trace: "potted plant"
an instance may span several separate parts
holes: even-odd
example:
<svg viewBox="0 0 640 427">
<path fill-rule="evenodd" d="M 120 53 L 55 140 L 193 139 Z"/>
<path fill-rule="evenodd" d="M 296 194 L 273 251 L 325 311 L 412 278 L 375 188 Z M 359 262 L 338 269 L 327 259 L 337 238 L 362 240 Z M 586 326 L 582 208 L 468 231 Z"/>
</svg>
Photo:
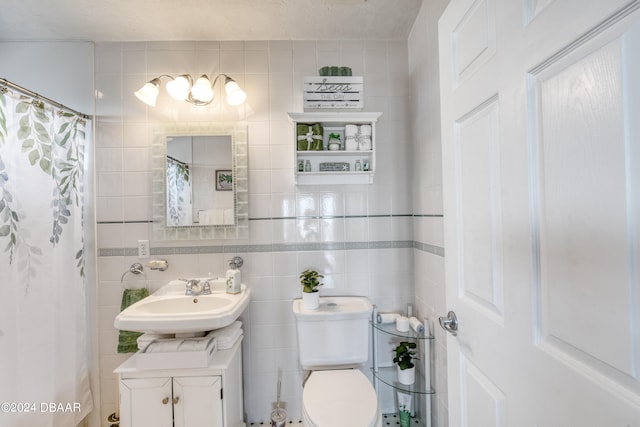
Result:
<svg viewBox="0 0 640 427">
<path fill-rule="evenodd" d="M 392 361 L 397 364 L 398 379 L 401 384 L 408 385 L 412 385 L 415 381 L 415 366 L 412 359 L 417 359 L 416 354 L 416 348 L 417 346 L 415 342 L 409 342 L 403 341 L 394 349 L 395 355 Z"/>
<path fill-rule="evenodd" d="M 325 277 L 312 269 L 307 269 L 299 276 L 302 287 L 302 299 L 304 308 L 313 310 L 319 308 L 319 292 L 318 287 L 322 285 L 319 279 Z"/>
</svg>

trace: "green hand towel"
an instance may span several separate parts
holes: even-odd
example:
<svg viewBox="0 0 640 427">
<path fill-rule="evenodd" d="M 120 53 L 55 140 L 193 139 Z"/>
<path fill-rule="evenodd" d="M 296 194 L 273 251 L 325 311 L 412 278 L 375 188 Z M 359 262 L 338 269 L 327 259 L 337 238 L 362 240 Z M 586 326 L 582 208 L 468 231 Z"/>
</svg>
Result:
<svg viewBox="0 0 640 427">
<path fill-rule="evenodd" d="M 142 333 L 129 331 L 123 331 L 121 330 L 119 334 L 119 339 L 117 351 L 119 353 L 134 353 L 138 351 L 137 338 L 142 335 Z M 125 289 L 122 296 L 121 307 L 121 311 L 125 309 L 134 303 L 148 296 L 149 294 L 147 288 L 141 289 Z"/>
<path fill-rule="evenodd" d="M 321 124 L 299 124 L 297 126 L 297 150 L 302 151 L 312 150 L 317 151 L 323 151 L 323 128 Z"/>
</svg>

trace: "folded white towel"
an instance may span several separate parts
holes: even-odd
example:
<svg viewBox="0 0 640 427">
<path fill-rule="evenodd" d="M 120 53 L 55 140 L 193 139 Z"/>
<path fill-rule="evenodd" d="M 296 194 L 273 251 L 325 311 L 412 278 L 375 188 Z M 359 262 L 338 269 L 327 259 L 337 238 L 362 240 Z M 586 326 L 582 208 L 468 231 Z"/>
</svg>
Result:
<svg viewBox="0 0 640 427">
<path fill-rule="evenodd" d="M 219 341 L 219 349 L 222 350 L 228 349 L 232 348 L 235 343 L 243 336 L 243 330 L 239 329 L 229 336 L 217 338 Z"/>
<path fill-rule="evenodd" d="M 357 150 L 364 151 L 368 151 L 372 150 L 372 129 L 370 125 L 360 125 L 358 128 L 358 132 L 356 136 L 357 146 Z"/>
<path fill-rule="evenodd" d="M 149 345 L 153 342 L 158 340 L 171 338 L 174 335 L 170 334 L 159 334 L 145 333 L 137 338 L 137 344 L 138 350 L 144 352 Z M 181 282 L 181 285 L 184 286 L 183 282 Z"/>
<path fill-rule="evenodd" d="M 211 341 L 216 339 L 213 337 L 205 337 L 203 340 L 202 338 L 196 339 L 184 339 L 180 345 L 178 351 L 202 351 L 206 349 L 210 345 Z"/>
<path fill-rule="evenodd" d="M 223 224 L 227 225 L 231 225 L 234 224 L 234 209 L 232 208 L 230 209 L 224 209 L 223 214 Z"/>
<path fill-rule="evenodd" d="M 209 225 L 224 224 L 224 210 L 222 209 L 208 209 L 206 210 L 207 216 L 207 224 Z"/>
<path fill-rule="evenodd" d="M 163 339 L 161 340 L 157 340 L 153 342 L 148 345 L 145 351 L 147 353 L 172 352 L 177 352 L 180 345 L 182 343 L 182 339 Z"/>
<path fill-rule="evenodd" d="M 198 210 L 198 221 L 200 225 L 207 225 L 209 222 L 209 217 L 208 212 L 204 210 L 200 210 L 199 212 Z"/>
<path fill-rule="evenodd" d="M 345 135 L 346 139 L 348 137 L 355 136 L 358 132 L 358 126 L 356 125 L 347 124 L 346 126 L 345 124 Z"/>
<path fill-rule="evenodd" d="M 207 334 L 207 337 L 216 337 L 219 351 L 220 350 L 231 348 L 243 333 L 242 327 L 242 322 L 238 321 L 234 321 L 233 323 L 226 327 L 212 331 Z"/>
<path fill-rule="evenodd" d="M 372 134 L 372 129 L 371 125 L 360 125 L 358 130 L 361 135 L 364 136 L 369 136 L 369 138 Z"/>
<path fill-rule="evenodd" d="M 214 330 L 208 333 L 207 336 L 223 336 L 228 335 L 234 332 L 242 327 L 242 322 L 237 320 L 226 326 L 226 327 Z"/>
<path fill-rule="evenodd" d="M 203 351 L 215 344 L 216 338 L 214 337 L 204 336 L 206 337 L 186 338 L 178 338 L 158 339 L 148 344 L 144 351 L 146 353 L 186 352 Z"/>
<path fill-rule="evenodd" d="M 361 137 L 358 139 L 357 150 L 364 151 L 371 151 L 372 149 L 372 144 L 371 137 Z"/>
</svg>

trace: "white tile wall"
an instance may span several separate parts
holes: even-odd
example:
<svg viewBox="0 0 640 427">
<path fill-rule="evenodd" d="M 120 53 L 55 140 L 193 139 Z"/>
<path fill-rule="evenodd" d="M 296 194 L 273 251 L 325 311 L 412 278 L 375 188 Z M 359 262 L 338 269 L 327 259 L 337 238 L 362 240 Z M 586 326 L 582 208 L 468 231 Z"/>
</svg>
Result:
<svg viewBox="0 0 640 427">
<path fill-rule="evenodd" d="M 411 116 L 413 169 L 410 179 L 420 185 L 410 186 L 413 202 L 413 213 L 418 216 L 414 218 L 413 239 L 418 242 L 440 248 L 444 247 L 443 235 L 441 163 L 440 138 L 438 52 L 437 22 L 450 0 L 437 0 L 424 3 L 417 18 L 408 41 L 408 70 L 410 77 L 407 86 L 410 96 L 406 105 Z M 444 269 L 444 257 L 424 250 L 414 249 L 415 300 L 418 313 L 421 318 L 426 317 L 430 319 L 432 332 L 435 336 L 432 352 L 432 384 L 437 392 L 432 399 L 433 425 L 439 427 L 448 427 L 446 344 L 446 335 L 438 325 L 438 317 L 446 313 Z"/>
<path fill-rule="evenodd" d="M 443 247 L 438 97 L 437 20 L 449 0 L 425 2 L 408 41 L 351 40 L 301 41 L 243 41 L 98 43 L 95 47 L 96 131 L 96 203 L 99 249 L 134 248 L 138 239 L 151 239 L 151 226 L 141 221 L 150 220 L 149 130 L 154 124 L 186 120 L 192 121 L 247 120 L 249 129 L 250 187 L 250 218 L 281 218 L 251 221 L 249 240 L 230 243 L 264 245 L 285 243 L 410 241 Z M 299 297 L 298 273 L 311 264 L 328 272 L 325 293 L 367 295 L 384 311 L 404 308 L 404 304 L 415 299 L 417 314 L 435 319 L 445 312 L 443 257 L 419 248 L 295 252 L 283 251 L 245 253 L 244 278 L 253 291 L 253 302 L 245 314 L 245 401 L 248 421 L 267 420 L 274 397 L 278 369 L 283 371 L 284 397 L 290 416 L 296 417 L 300 411 L 301 375 L 298 367 L 294 324 L 290 312 L 291 299 Z M 290 163 L 282 159 L 293 154 L 287 147 L 292 134 L 285 112 L 302 110 L 300 80 L 328 63 L 353 67 L 354 74 L 366 76 L 366 109 L 385 113 L 378 128 L 380 153 L 375 185 L 296 188 Z M 112 370 L 128 356 L 116 354 L 117 332 L 112 325 L 124 286 L 149 286 L 152 291 L 174 276 L 222 274 L 230 254 L 167 255 L 171 268 L 166 272 L 147 271 L 144 278 L 127 275 L 123 285 L 119 278 L 137 258 L 130 256 L 99 256 L 97 262 L 98 331 L 100 360 L 99 376 L 100 416 L 92 418 L 102 420 L 115 409 L 116 383 Z M 197 109 L 170 101 L 162 94 L 156 109 L 148 109 L 131 94 L 146 81 L 162 73 L 213 73 L 221 71 L 231 73 L 249 93 L 249 103 L 238 111 L 215 102 L 211 108 Z M 63 86 L 41 87 L 40 67 L 12 68 L 11 64 L 23 64 L 26 58 L 66 57 L 65 67 L 76 70 L 73 59 L 85 60 L 74 53 L 77 43 L 15 43 L 0 43 L 7 65 L 4 76 L 81 111 L 92 112 L 92 105 Z M 434 426 L 447 426 L 446 348 L 444 335 L 435 327 Z M 342 216 L 339 220 L 297 219 L 303 212 Z M 222 241 L 179 242 L 191 246 L 229 243 Z M 79 78 L 90 86 L 93 76 L 89 71 Z M 151 242 L 153 247 L 173 244 Z M 415 218 L 397 215 L 416 214 Z"/>
<path fill-rule="evenodd" d="M 408 50 L 406 41 L 359 41 L 251 41 L 196 43 L 100 43 L 96 45 L 96 88 L 102 95 L 97 101 L 97 163 L 98 248 L 103 249 L 134 249 L 138 239 L 150 239 L 152 247 L 165 246 L 229 245 L 223 241 L 153 242 L 150 225 L 144 222 L 151 219 L 149 131 L 158 122 L 246 120 L 249 130 L 250 219 L 250 238 L 232 244 L 261 245 L 304 243 L 385 242 L 412 241 L 412 219 L 411 168 L 406 166 L 410 157 L 406 89 L 408 78 Z M 403 310 L 413 299 L 413 248 L 382 249 L 244 252 L 243 280 L 252 288 L 253 300 L 243 316 L 246 331 L 244 351 L 245 408 L 248 422 L 268 419 L 274 400 L 278 370 L 283 372 L 283 395 L 290 417 L 300 417 L 301 374 L 297 359 L 297 343 L 290 301 L 300 296 L 298 272 L 312 266 L 325 273 L 324 295 L 354 294 L 365 295 L 386 310 Z M 373 185 L 300 187 L 294 185 L 292 130 L 285 112 L 302 110 L 301 77 L 316 74 L 320 65 L 350 65 L 356 74 L 365 75 L 366 110 L 383 112 L 377 143 L 380 153 Z M 159 73 L 210 73 L 219 71 L 231 74 L 248 93 L 247 105 L 235 110 L 215 101 L 210 107 L 195 108 L 181 104 L 161 92 L 156 109 L 144 107 L 131 93 Z M 98 258 L 102 415 L 113 412 L 117 386 L 112 370 L 128 356 L 116 354 L 117 330 L 111 325 L 119 309 L 121 291 L 120 276 L 136 258 L 128 256 L 102 256 Z M 125 285 L 156 288 L 172 278 L 207 274 L 222 275 L 232 254 L 169 255 L 170 268 L 165 273 L 147 272 L 145 278 L 127 275 Z"/>
</svg>

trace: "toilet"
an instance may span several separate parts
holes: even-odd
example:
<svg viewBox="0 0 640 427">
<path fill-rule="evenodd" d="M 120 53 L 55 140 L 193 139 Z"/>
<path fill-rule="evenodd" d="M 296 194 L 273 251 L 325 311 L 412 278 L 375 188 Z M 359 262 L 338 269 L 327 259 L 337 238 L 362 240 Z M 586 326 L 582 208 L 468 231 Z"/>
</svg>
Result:
<svg viewBox="0 0 640 427">
<path fill-rule="evenodd" d="M 323 297 L 317 310 L 304 309 L 302 300 L 293 300 L 293 311 L 297 325 L 298 346 L 300 363 L 303 369 L 311 372 L 303 387 L 302 406 L 302 419 L 304 427 L 382 427 L 382 417 L 376 393 L 370 381 L 359 368 L 365 366 L 368 359 L 369 349 L 369 321 L 373 307 L 369 300 L 363 297 Z"/>
</svg>

